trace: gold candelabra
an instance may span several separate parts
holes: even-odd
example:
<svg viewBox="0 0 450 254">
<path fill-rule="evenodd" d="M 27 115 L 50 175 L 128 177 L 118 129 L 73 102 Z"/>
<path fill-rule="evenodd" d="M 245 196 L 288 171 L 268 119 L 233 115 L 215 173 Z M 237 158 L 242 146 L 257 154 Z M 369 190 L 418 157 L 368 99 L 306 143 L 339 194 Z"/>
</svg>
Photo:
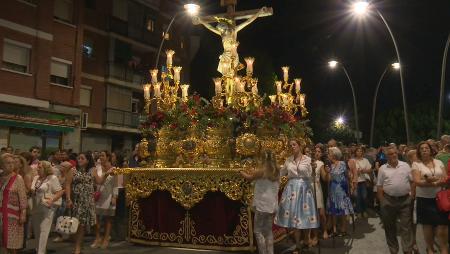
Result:
<svg viewBox="0 0 450 254">
<path fill-rule="evenodd" d="M 270 95 L 269 98 L 272 104 L 275 104 L 280 106 L 285 110 L 294 114 L 300 111 L 302 116 L 306 116 L 308 112 L 305 106 L 306 95 L 301 93 L 301 83 L 302 79 L 296 77 L 290 84 L 289 79 L 289 66 L 282 66 L 283 76 L 283 81 L 275 81 L 276 93 L 275 95 Z"/>
<path fill-rule="evenodd" d="M 173 56 L 176 52 L 172 50 L 166 50 L 166 61 L 167 69 L 161 72 L 160 79 L 158 82 L 158 69 L 154 69 L 150 70 L 151 82 L 143 85 L 145 102 L 146 102 L 145 109 L 148 115 L 151 111 L 151 107 L 152 103 L 156 103 L 158 110 L 164 111 L 168 111 L 174 108 L 177 101 L 187 101 L 188 92 L 189 84 L 181 84 L 180 75 L 182 68 L 181 66 L 173 66 Z M 179 97 L 179 91 L 181 88 L 181 97 Z"/>
<path fill-rule="evenodd" d="M 257 107 L 261 105 L 261 98 L 258 94 L 258 79 L 253 77 L 253 64 L 255 59 L 252 57 L 245 58 L 246 66 L 246 76 L 240 76 L 236 73 L 244 67 L 240 64 L 232 71 L 232 75 L 225 75 L 221 77 L 215 78 L 213 80 L 215 87 L 215 95 L 212 99 L 213 106 L 216 108 L 222 108 L 226 106 L 230 106 L 237 109 L 244 110 L 251 106 Z"/>
</svg>

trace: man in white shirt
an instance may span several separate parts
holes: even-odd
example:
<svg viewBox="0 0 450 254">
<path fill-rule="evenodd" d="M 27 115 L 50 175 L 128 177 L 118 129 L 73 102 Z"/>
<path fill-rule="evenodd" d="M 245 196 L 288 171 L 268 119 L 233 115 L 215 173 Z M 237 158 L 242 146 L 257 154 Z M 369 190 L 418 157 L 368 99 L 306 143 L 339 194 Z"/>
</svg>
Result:
<svg viewBox="0 0 450 254">
<path fill-rule="evenodd" d="M 380 167 L 378 174 L 377 185 L 377 195 L 380 202 L 382 220 L 384 225 L 386 240 L 391 254 L 397 254 L 399 250 L 399 245 L 397 239 L 397 220 L 401 220 L 399 224 L 402 247 L 404 253 L 412 253 L 413 242 L 412 209 L 413 192 L 414 188 L 412 181 L 411 168 L 407 163 L 398 160 L 398 149 L 394 146 L 390 146 L 386 149 L 387 163 Z"/>
</svg>

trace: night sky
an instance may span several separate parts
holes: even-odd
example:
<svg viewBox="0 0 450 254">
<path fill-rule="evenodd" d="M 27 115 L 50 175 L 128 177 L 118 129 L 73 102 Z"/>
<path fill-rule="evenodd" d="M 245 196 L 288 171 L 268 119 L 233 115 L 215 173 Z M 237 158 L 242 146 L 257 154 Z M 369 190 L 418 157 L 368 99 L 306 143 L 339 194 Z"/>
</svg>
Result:
<svg viewBox="0 0 450 254">
<path fill-rule="evenodd" d="M 240 0 L 236 9 L 241 10 L 259 8 L 263 6 L 273 7 L 274 15 L 257 20 L 238 34 L 239 47 L 238 51 L 242 63 L 245 56 L 255 56 L 255 75 L 260 81 L 260 91 L 273 92 L 272 78 L 274 72 L 281 79 L 281 66 L 287 65 L 291 67 L 290 73 L 292 78 L 299 77 L 303 78 L 302 89 L 307 95 L 307 106 L 310 112 L 311 125 L 315 133 L 315 141 L 324 141 L 321 134 L 337 116 L 343 114 L 349 124 L 353 123 L 353 111 L 351 91 L 347 79 L 341 70 L 330 70 L 326 64 L 332 57 L 345 65 L 355 86 L 359 115 L 360 129 L 363 133 L 363 141 L 368 142 L 373 95 L 379 78 L 386 66 L 396 60 L 395 50 L 386 28 L 379 17 L 372 13 L 365 19 L 355 18 L 349 11 L 349 1 L 339 0 L 275 0 Z M 418 107 L 431 107 L 437 114 L 442 57 L 446 40 L 450 30 L 450 0 L 396 0 L 394 1 L 375 1 L 371 2 L 386 18 L 398 42 L 404 70 L 406 97 L 409 110 L 414 110 Z M 191 33 L 200 36 L 200 47 L 191 64 L 191 82 L 193 89 L 209 99 L 213 93 L 213 84 L 211 78 L 217 76 L 218 57 L 222 52 L 220 37 L 200 26 L 191 28 Z M 382 83 L 377 106 L 378 126 L 391 125 L 387 119 L 383 119 L 385 111 L 402 107 L 399 72 L 388 72 Z M 207 15 L 224 12 L 218 1 L 200 1 L 202 13 Z M 447 67 L 445 118 L 450 120 L 450 100 L 448 96 L 450 92 L 450 67 Z M 387 140 L 404 141 L 404 132 L 400 131 L 391 137 L 382 137 Z M 424 127 L 428 131 L 436 130 L 436 122 L 432 121 Z M 399 117 L 398 124 L 403 125 L 403 118 Z"/>
</svg>

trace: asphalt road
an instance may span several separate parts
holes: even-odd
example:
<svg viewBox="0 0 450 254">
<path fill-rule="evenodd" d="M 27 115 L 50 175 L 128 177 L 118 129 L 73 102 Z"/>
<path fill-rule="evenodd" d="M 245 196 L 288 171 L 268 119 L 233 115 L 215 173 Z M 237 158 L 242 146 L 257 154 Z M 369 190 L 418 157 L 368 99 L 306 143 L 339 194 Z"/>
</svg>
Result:
<svg viewBox="0 0 450 254">
<path fill-rule="evenodd" d="M 378 217 L 372 217 L 372 218 L 357 220 L 355 224 L 356 231 L 352 232 L 352 225 L 349 226 L 349 236 L 344 238 L 336 238 L 333 246 L 333 240 L 321 240 L 320 245 L 322 254 L 342 254 L 346 253 L 355 254 L 385 254 L 389 253 L 385 240 L 384 231 Z M 104 253 L 127 254 L 142 254 L 146 253 L 157 254 L 185 254 L 195 253 L 210 254 L 231 253 L 229 252 L 185 249 L 164 247 L 156 247 L 137 245 L 124 242 L 112 242 L 109 248 L 105 250 L 97 249 L 91 249 L 89 246 L 93 241 L 92 237 L 87 237 L 85 243 L 83 253 L 88 254 L 100 254 Z M 66 254 L 72 253 L 73 243 L 68 242 L 58 243 L 54 243 L 50 240 L 48 245 L 49 253 Z M 295 246 L 291 239 L 286 239 L 279 243 L 275 247 L 275 253 L 279 254 L 290 253 Z M 425 248 L 421 231 L 419 226 L 418 231 L 418 245 L 421 253 L 425 253 Z M 303 251 L 302 253 L 319 253 L 318 248 L 314 248 Z M 31 248 L 34 248 L 34 240 L 30 240 L 27 245 Z M 236 253 L 249 253 L 247 252 L 233 252 Z"/>
</svg>

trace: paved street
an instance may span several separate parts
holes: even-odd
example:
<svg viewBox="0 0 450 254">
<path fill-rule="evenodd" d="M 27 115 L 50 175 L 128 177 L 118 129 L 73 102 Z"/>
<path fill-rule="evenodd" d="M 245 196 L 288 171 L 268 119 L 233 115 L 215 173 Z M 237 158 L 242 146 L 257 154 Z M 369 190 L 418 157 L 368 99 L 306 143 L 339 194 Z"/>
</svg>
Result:
<svg viewBox="0 0 450 254">
<path fill-rule="evenodd" d="M 326 254 L 342 254 L 346 253 L 355 254 L 386 254 L 388 251 L 385 241 L 384 232 L 377 217 L 360 220 L 356 222 L 356 231 L 352 233 L 348 238 L 335 239 L 335 247 L 333 249 L 332 240 L 321 241 L 321 253 Z M 199 253 L 210 254 L 228 253 L 227 252 L 213 251 L 203 251 L 174 248 L 160 247 L 153 247 L 130 244 L 125 242 L 119 243 L 113 242 L 108 250 L 92 249 L 87 246 L 93 241 L 92 238 L 87 238 L 83 253 L 88 254 L 97 254 L 108 253 L 127 254 L 131 253 L 142 254 L 146 253 L 163 254 Z M 64 254 L 72 251 L 71 243 L 55 243 L 49 242 L 49 249 L 53 251 L 52 253 Z M 294 246 L 292 240 L 284 240 L 275 246 L 275 253 L 281 254 L 286 253 L 290 253 L 290 249 Z M 420 249 L 423 253 L 425 249 L 420 228 L 418 231 L 418 243 Z M 302 253 L 318 253 L 318 248 L 305 251 Z M 33 239 L 29 244 L 31 248 L 34 243 Z M 351 224 L 348 231 L 352 232 Z"/>
</svg>

